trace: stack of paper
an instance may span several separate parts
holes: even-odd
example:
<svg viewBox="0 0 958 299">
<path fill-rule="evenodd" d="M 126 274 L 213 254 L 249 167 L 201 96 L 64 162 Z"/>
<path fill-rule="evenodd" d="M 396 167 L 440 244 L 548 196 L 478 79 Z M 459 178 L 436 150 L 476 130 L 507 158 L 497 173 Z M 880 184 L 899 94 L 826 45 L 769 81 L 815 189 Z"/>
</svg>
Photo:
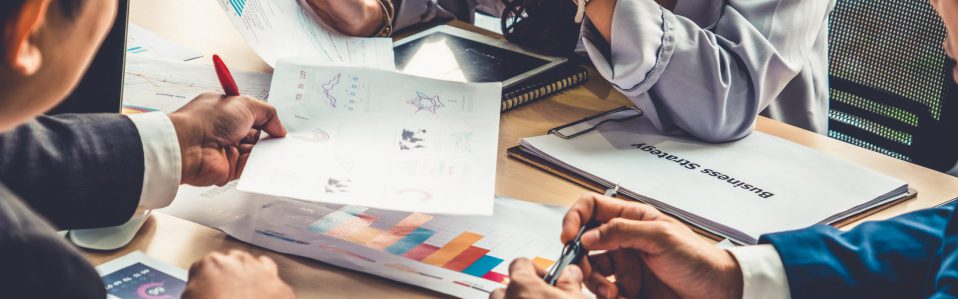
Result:
<svg viewBox="0 0 958 299">
<path fill-rule="evenodd" d="M 802 228 L 819 223 L 832 223 L 863 211 L 907 196 L 908 187 L 905 182 L 874 172 L 794 143 L 756 131 L 742 140 L 725 144 L 710 144 L 659 135 L 646 119 L 641 118 L 619 123 L 607 123 L 596 130 L 572 139 L 564 139 L 551 135 L 522 139 L 521 150 L 570 172 L 607 186 L 619 184 L 625 195 L 641 200 L 710 232 L 747 244 L 755 244 L 761 234 Z"/>
<path fill-rule="evenodd" d="M 357 205 L 397 210 L 453 214 L 491 215 L 494 192 L 501 83 L 461 83 L 422 78 L 396 72 L 360 67 L 332 66 L 300 59 L 282 59 L 277 63 L 271 87 L 270 101 L 290 133 L 288 137 L 260 141 L 251 153 L 239 185 L 241 191 L 316 201 Z"/>
</svg>

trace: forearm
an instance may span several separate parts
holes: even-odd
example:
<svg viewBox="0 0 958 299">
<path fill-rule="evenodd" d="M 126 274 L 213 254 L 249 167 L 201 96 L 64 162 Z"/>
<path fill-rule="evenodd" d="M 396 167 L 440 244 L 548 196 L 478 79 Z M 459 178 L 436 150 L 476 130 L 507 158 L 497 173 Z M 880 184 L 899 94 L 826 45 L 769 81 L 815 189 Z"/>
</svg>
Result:
<svg viewBox="0 0 958 299">
<path fill-rule="evenodd" d="M 586 8 L 586 14 L 595 26 L 597 30 L 605 40 L 607 42 L 611 42 L 612 23 L 614 12 L 617 0 L 591 0 Z M 671 10 L 675 7 L 675 0 L 657 0 L 656 2 L 664 8 Z"/>
<path fill-rule="evenodd" d="M 376 34 L 381 27 L 384 19 L 382 6 L 378 0 L 301 0 L 305 8 L 309 9 L 327 25 L 341 33 L 353 36 L 370 36 Z"/>
</svg>

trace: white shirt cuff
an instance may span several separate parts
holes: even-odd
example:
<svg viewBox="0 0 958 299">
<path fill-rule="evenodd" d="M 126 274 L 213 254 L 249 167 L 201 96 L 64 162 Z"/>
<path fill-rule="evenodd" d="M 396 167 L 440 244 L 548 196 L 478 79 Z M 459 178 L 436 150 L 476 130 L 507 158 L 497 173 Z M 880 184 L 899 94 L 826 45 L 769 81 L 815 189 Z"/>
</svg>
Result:
<svg viewBox="0 0 958 299">
<path fill-rule="evenodd" d="M 779 255 L 772 245 L 758 245 L 756 246 L 745 246 L 725 249 L 736 258 L 742 271 L 744 285 L 743 294 L 743 299 L 760 298 L 774 299 L 779 298 L 787 299 L 791 297 L 786 274 L 783 264 Z"/>
<path fill-rule="evenodd" d="M 155 209 L 164 207 L 170 204 L 174 198 L 180 185 L 182 172 L 181 155 L 177 136 L 173 125 L 166 113 L 156 112 L 128 115 L 136 127 L 140 134 L 144 155 L 144 177 L 139 206 L 145 209 Z"/>
</svg>

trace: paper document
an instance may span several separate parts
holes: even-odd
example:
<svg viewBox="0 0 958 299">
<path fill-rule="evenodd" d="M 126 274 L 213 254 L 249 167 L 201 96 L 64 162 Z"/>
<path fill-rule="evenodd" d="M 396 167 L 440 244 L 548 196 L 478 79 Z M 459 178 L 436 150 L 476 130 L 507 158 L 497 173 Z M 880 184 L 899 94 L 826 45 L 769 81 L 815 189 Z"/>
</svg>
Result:
<svg viewBox="0 0 958 299">
<path fill-rule="evenodd" d="M 222 8 L 240 33 L 254 50 L 268 64 L 274 67 L 278 58 L 292 56 L 316 58 L 326 62 L 331 62 L 365 66 L 391 70 L 395 68 L 391 38 L 369 38 L 347 37 L 337 33 L 319 23 L 304 10 L 296 0 L 218 0 Z"/>
<path fill-rule="evenodd" d="M 123 102 L 125 114 L 131 114 L 155 111 L 172 112 L 178 109 L 202 93 L 207 92 L 215 92 L 224 93 L 212 65 L 204 65 L 132 55 L 127 57 L 124 82 Z M 240 89 L 241 94 L 264 100 L 268 97 L 271 74 L 239 71 L 233 70 L 232 74 Z"/>
<path fill-rule="evenodd" d="M 500 83 L 460 83 L 421 78 L 395 72 L 368 68 L 311 64 L 295 64 L 290 60 L 281 59 L 276 67 L 271 88 L 271 101 L 289 132 L 287 138 L 261 140 L 251 153 L 239 185 L 241 191 L 309 200 L 397 210 L 437 213 L 491 215 L 494 192 L 501 87 Z"/>
<path fill-rule="evenodd" d="M 187 47 L 180 45 L 162 37 L 151 31 L 135 24 L 130 23 L 128 28 L 127 39 L 127 52 L 131 54 L 185 61 L 191 60 L 203 57 L 203 54 Z"/>
<path fill-rule="evenodd" d="M 559 238 L 565 208 L 546 206 L 511 199 L 499 198 L 495 200 L 496 216 L 444 216 L 392 211 L 279 199 L 262 205 L 244 217 L 220 227 L 223 231 L 240 240 L 279 252 L 310 258 L 341 267 L 367 273 L 464 298 L 488 298 L 490 292 L 505 285 L 510 262 L 519 257 L 529 258 L 544 270 L 552 265 L 562 251 L 562 245 Z"/>
<path fill-rule="evenodd" d="M 186 270 L 149 258 L 141 252 L 137 251 L 98 266 L 96 269 L 102 278 L 107 291 L 107 298 L 112 299 L 170 298 L 180 298 L 185 289 L 188 274 Z"/>
<path fill-rule="evenodd" d="M 757 131 L 738 141 L 722 144 L 711 144 L 660 135 L 644 117 L 618 123 L 606 123 L 594 131 L 571 139 L 563 139 L 553 135 L 525 138 L 520 143 L 523 150 L 598 182 L 608 185 L 619 184 L 626 195 L 643 200 L 661 209 L 712 232 L 742 243 L 754 244 L 761 234 L 797 229 L 820 223 L 831 223 L 868 208 L 901 198 L 908 193 L 907 183 L 875 172 L 774 136 Z"/>
</svg>

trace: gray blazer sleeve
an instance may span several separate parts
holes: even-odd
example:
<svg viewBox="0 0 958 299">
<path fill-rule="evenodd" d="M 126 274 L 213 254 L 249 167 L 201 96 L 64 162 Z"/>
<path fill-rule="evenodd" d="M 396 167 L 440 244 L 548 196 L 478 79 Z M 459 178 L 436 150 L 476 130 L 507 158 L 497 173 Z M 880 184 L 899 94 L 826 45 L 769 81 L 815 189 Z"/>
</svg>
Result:
<svg viewBox="0 0 958 299">
<path fill-rule="evenodd" d="M 130 218 L 138 205 L 144 177 L 144 163 L 142 143 L 137 130 L 131 120 L 124 116 L 111 114 L 95 114 L 91 115 L 67 115 L 52 117 L 42 117 L 0 135 L 0 180 L 32 209 L 61 229 L 89 228 L 120 225 Z"/>
<path fill-rule="evenodd" d="M 588 23 L 583 28 L 580 49 L 588 54 L 601 74 L 640 107 L 660 130 L 665 132 L 686 133 L 709 142 L 722 142 L 742 138 L 753 130 L 756 116 L 781 94 L 784 88 L 803 71 L 807 61 L 813 56 L 816 43 L 826 30 L 827 17 L 832 5 L 831 1 L 821 0 L 792 1 L 776 0 L 721 1 L 689 0 L 679 1 L 674 13 L 663 8 L 653 0 L 619 0 L 616 5 L 612 25 L 611 42 L 607 43 Z"/>
</svg>

